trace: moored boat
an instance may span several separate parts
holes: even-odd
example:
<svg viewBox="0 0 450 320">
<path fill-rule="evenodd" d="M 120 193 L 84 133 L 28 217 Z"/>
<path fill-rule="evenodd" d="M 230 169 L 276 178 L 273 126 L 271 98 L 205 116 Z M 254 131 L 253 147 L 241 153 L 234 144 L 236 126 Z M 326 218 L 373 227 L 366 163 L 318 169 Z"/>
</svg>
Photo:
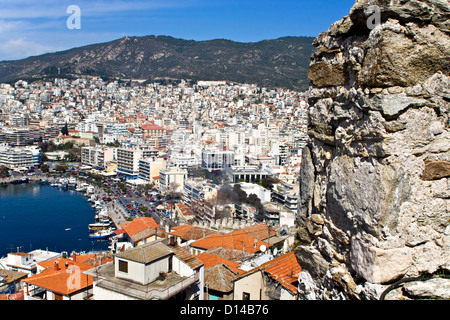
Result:
<svg viewBox="0 0 450 320">
<path fill-rule="evenodd" d="M 88 187 L 87 185 L 86 192 L 87 194 L 91 194 L 94 193 L 95 190 L 93 186 L 89 185 Z"/>
<path fill-rule="evenodd" d="M 94 232 L 99 230 L 103 230 L 107 229 L 111 227 L 111 221 L 105 221 L 103 222 L 97 222 L 89 224 L 88 227 L 89 231 Z"/>
<path fill-rule="evenodd" d="M 93 207 L 96 209 L 102 209 L 103 206 L 101 202 L 97 200 L 97 201 L 94 202 Z"/>
<path fill-rule="evenodd" d="M 17 184 L 28 183 L 29 181 L 29 179 L 25 177 L 24 178 L 16 179 L 11 181 L 10 183 L 13 184 Z"/>
<path fill-rule="evenodd" d="M 108 228 L 110 229 L 100 230 L 95 232 L 91 234 L 89 234 L 89 238 L 92 239 L 105 239 L 110 237 L 114 235 L 115 233 L 113 229 L 112 228 Z"/>
<path fill-rule="evenodd" d="M 69 179 L 68 183 L 68 187 L 74 189 L 76 188 L 77 184 L 76 179 L 72 177 L 72 178 Z"/>
<path fill-rule="evenodd" d="M 77 185 L 77 187 L 75 189 L 76 191 L 81 192 L 86 192 L 86 190 L 88 186 L 88 184 L 84 183 L 79 184 L 81 185 Z"/>
</svg>

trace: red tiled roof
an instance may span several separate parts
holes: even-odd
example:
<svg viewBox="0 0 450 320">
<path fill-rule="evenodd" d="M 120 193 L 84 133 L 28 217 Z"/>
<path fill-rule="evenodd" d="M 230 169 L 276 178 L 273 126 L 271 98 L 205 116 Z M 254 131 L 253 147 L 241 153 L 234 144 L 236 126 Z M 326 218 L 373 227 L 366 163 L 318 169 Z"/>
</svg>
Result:
<svg viewBox="0 0 450 320">
<path fill-rule="evenodd" d="M 76 262 L 72 259 L 60 258 L 54 259 L 38 264 L 46 269 L 40 273 L 31 276 L 21 281 L 30 284 L 64 295 L 68 295 L 91 286 L 93 282 L 92 276 L 82 275 L 82 272 L 91 269 L 97 265 L 96 254 L 88 254 L 86 255 L 81 255 L 76 257 Z M 103 259 L 102 264 L 112 261 L 112 259 Z M 57 268 L 55 268 L 55 262 L 57 262 Z M 66 267 L 66 262 L 68 266 Z"/>
<path fill-rule="evenodd" d="M 258 223 L 245 228 L 234 231 L 234 233 L 245 233 L 249 236 L 253 238 L 255 238 L 262 241 L 274 236 L 276 236 L 276 232 L 272 229 L 270 229 L 270 234 L 269 231 L 269 227 L 263 223 Z"/>
<path fill-rule="evenodd" d="M 196 256 L 199 260 L 203 262 L 204 264 L 205 269 L 221 264 L 227 265 L 227 267 L 231 269 L 234 272 L 238 274 L 238 273 L 242 272 L 239 268 L 238 270 L 239 265 L 238 263 L 231 261 L 215 255 L 207 253 L 203 253 L 199 254 Z"/>
<path fill-rule="evenodd" d="M 248 236 L 246 232 L 241 230 L 238 230 L 224 235 L 211 235 L 199 240 L 192 243 L 190 246 L 200 248 L 206 250 L 215 247 L 220 247 L 239 250 L 243 252 L 250 253 L 255 253 L 260 251 L 261 244 L 267 247 L 271 246 L 270 245 L 255 238 Z"/>
<path fill-rule="evenodd" d="M 133 221 L 126 222 L 121 225 L 124 231 L 130 236 L 131 236 L 148 228 L 154 229 L 159 227 L 159 226 L 153 218 L 145 217 L 140 217 L 132 220 Z"/>
<path fill-rule="evenodd" d="M 251 270 L 241 275 L 242 277 L 260 270 L 270 275 L 273 279 L 281 284 L 285 288 L 295 294 L 297 293 L 297 289 L 296 282 L 298 281 L 298 277 L 302 269 L 297 260 L 294 252 L 292 251 L 267 262 L 258 267 Z"/>
<path fill-rule="evenodd" d="M 294 293 L 297 292 L 297 288 L 295 284 L 302 269 L 297 260 L 294 252 L 290 252 L 266 263 L 261 266 L 265 268 L 264 271 L 268 273 L 276 280 L 280 283 L 287 289 Z"/>
<path fill-rule="evenodd" d="M 188 207 L 182 203 L 176 203 L 175 205 L 184 217 L 185 216 L 192 216 L 194 215 Z"/>
<path fill-rule="evenodd" d="M 186 225 L 182 225 L 174 227 L 173 226 L 173 231 L 168 234 L 173 235 L 179 237 L 184 241 L 193 240 L 197 240 L 213 234 L 221 234 L 220 232 L 205 228 L 203 228 L 191 225 L 185 224 Z"/>
</svg>

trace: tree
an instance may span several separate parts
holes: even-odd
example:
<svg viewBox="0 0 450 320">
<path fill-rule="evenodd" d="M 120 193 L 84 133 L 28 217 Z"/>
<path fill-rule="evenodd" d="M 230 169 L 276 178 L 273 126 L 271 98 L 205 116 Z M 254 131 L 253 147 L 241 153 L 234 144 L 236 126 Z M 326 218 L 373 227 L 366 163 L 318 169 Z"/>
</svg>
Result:
<svg viewBox="0 0 450 320">
<path fill-rule="evenodd" d="M 68 129 L 68 125 L 66 121 L 65 125 L 61 130 L 61 134 L 65 136 L 67 136 L 69 133 Z"/>
<path fill-rule="evenodd" d="M 62 165 L 58 164 L 55 169 L 56 172 L 61 173 L 65 173 L 67 171 L 68 167 L 67 165 Z"/>
<path fill-rule="evenodd" d="M 181 185 L 177 182 L 174 181 L 169 184 L 169 190 L 168 190 L 170 194 L 172 200 L 174 198 L 174 194 L 177 193 L 177 190 L 180 186 Z"/>
<path fill-rule="evenodd" d="M 40 169 L 43 170 L 41 171 L 45 173 L 49 172 L 49 166 L 46 164 L 42 164 L 40 167 Z"/>
<path fill-rule="evenodd" d="M 0 168 L 0 176 L 3 178 L 7 177 L 9 173 L 9 169 L 5 166 L 3 164 Z"/>
</svg>

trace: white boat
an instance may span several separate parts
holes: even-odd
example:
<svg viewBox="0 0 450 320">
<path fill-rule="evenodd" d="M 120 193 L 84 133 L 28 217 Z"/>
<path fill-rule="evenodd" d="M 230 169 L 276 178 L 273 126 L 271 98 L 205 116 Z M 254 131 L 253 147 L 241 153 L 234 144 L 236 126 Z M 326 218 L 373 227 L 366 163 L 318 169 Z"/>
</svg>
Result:
<svg viewBox="0 0 450 320">
<path fill-rule="evenodd" d="M 102 207 L 99 211 L 97 215 L 96 214 L 95 219 L 99 220 L 103 220 L 108 219 L 110 218 L 108 212 L 107 207 Z"/>
<path fill-rule="evenodd" d="M 68 187 L 71 188 L 76 188 L 77 184 L 77 183 L 76 179 L 72 177 L 72 179 L 71 177 L 68 181 Z"/>
<path fill-rule="evenodd" d="M 86 192 L 87 194 L 91 194 L 94 193 L 95 190 L 93 186 L 89 185 L 88 187 L 87 185 Z"/>
<path fill-rule="evenodd" d="M 101 209 L 103 206 L 101 202 L 99 201 L 95 201 L 93 207 L 96 209 Z"/>
<path fill-rule="evenodd" d="M 78 184 L 75 190 L 79 192 L 86 192 L 86 190 L 88 186 L 89 185 L 85 183 L 81 183 L 79 186 Z"/>
<path fill-rule="evenodd" d="M 100 230 L 95 232 L 89 235 L 89 238 L 92 239 L 105 239 L 110 237 L 114 235 L 115 233 L 113 229 L 112 228 L 108 228 L 110 229 Z"/>
<path fill-rule="evenodd" d="M 108 222 L 100 222 L 92 223 L 88 225 L 88 229 L 91 231 L 96 231 L 103 230 L 111 228 L 111 221 L 106 221 Z"/>
</svg>

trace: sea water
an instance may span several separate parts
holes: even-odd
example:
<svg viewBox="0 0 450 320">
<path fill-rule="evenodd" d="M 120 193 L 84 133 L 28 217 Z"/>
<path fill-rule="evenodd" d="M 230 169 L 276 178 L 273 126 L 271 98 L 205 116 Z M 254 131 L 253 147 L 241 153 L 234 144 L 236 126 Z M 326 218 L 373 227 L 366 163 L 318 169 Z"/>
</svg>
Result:
<svg viewBox="0 0 450 320">
<path fill-rule="evenodd" d="M 6 256 L 8 252 L 29 252 L 36 249 L 40 249 L 58 252 L 66 251 L 70 254 L 73 251 L 79 252 L 83 251 L 87 252 L 103 250 L 107 250 L 109 242 L 89 239 L 88 223 L 94 223 L 95 211 L 83 195 L 75 191 L 53 187 L 35 182 L 24 184 L 16 184 L 0 185 L 0 257 Z"/>
</svg>

